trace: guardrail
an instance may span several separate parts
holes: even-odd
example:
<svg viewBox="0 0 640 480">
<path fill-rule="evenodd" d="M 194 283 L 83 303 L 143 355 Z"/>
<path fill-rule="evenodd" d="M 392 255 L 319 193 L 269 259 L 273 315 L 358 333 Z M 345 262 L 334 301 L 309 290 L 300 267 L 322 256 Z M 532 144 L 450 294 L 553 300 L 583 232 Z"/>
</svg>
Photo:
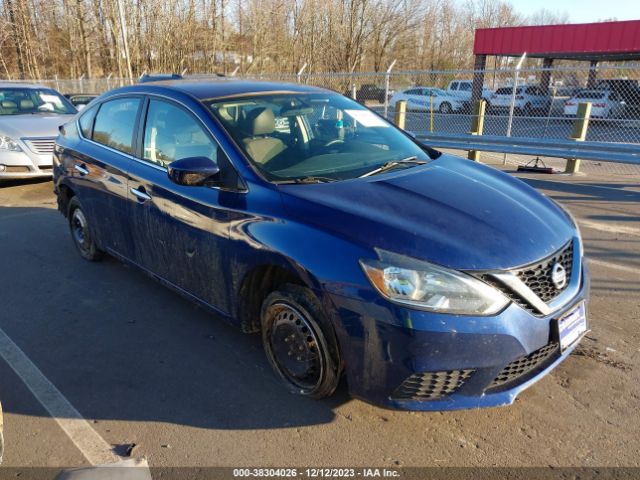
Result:
<svg viewBox="0 0 640 480">
<path fill-rule="evenodd" d="M 575 160 L 592 160 L 623 163 L 640 165 L 640 144 L 627 144 L 585 141 L 578 142 L 571 139 L 542 139 L 496 136 L 486 135 L 481 136 L 468 134 L 444 134 L 430 133 L 414 135 L 418 140 L 423 141 L 432 147 L 457 149 L 471 151 L 480 151 L 560 158 Z"/>
</svg>

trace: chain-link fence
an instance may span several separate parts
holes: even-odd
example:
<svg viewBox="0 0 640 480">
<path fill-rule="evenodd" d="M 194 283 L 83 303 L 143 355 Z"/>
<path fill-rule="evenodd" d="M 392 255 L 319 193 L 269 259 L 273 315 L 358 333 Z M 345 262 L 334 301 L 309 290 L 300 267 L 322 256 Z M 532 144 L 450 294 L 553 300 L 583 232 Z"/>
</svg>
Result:
<svg viewBox="0 0 640 480">
<path fill-rule="evenodd" d="M 464 134 L 470 131 L 474 113 L 474 102 L 479 96 L 487 102 L 483 134 L 531 138 L 568 138 L 571 134 L 579 103 L 591 103 L 591 119 L 586 136 L 587 141 L 626 143 L 640 143 L 640 64 L 608 64 L 593 68 L 588 64 L 581 66 L 559 66 L 552 68 L 507 69 L 428 71 L 402 71 L 387 73 L 319 73 L 287 74 L 259 74 L 247 76 L 255 79 L 309 84 L 324 87 L 352 97 L 392 120 L 397 102 L 404 99 L 407 103 L 406 129 L 419 134 L 430 132 Z M 97 94 L 130 83 L 128 79 L 118 78 L 51 79 L 36 81 L 66 94 Z M 212 75 L 188 75 L 187 78 L 209 78 L 213 81 L 226 80 Z"/>
</svg>

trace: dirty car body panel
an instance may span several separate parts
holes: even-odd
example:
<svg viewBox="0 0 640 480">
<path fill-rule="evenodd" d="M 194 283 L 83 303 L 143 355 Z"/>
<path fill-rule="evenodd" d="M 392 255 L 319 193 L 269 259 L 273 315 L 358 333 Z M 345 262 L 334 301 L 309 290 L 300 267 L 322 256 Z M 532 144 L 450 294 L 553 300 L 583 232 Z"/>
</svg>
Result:
<svg viewBox="0 0 640 480">
<path fill-rule="evenodd" d="M 287 278 L 309 289 L 318 300 L 335 333 L 350 392 L 357 397 L 386 407 L 416 410 L 441 410 L 505 405 L 567 357 L 586 330 L 586 319 L 571 344 L 562 345 L 561 318 L 583 314 L 590 284 L 579 232 L 571 217 L 554 202 L 522 182 L 500 171 L 425 148 L 429 160 L 382 173 L 323 181 L 321 177 L 276 182 L 256 164 L 211 106 L 232 98 L 239 106 L 247 96 L 338 95 L 315 87 L 261 82 L 161 82 L 122 88 L 100 96 L 57 140 L 54 179 L 61 211 L 66 215 L 69 199 L 75 195 L 85 208 L 100 248 L 158 278 L 162 282 L 251 332 L 259 328 L 252 290 L 258 291 L 255 274 L 273 268 L 287 273 Z M 388 297 L 367 272 L 366 265 L 387 262 L 387 258 L 401 258 L 401 273 L 414 265 L 431 265 L 498 293 L 505 302 L 491 314 L 448 313 Z M 169 103 L 203 128 L 188 138 L 202 135 L 201 144 L 212 145 L 230 180 L 218 185 L 188 186 L 173 183 L 162 160 L 144 161 L 149 142 L 157 134 L 150 125 L 155 102 Z M 140 98 L 131 133 L 131 148 L 128 154 L 100 143 L 80 123 L 83 117 L 115 100 Z M 358 122 L 395 130 L 383 120 L 370 117 L 364 106 L 345 106 Z M 284 120 L 275 119 L 281 130 L 299 127 L 303 133 L 314 128 L 301 120 L 303 109 Z M 553 287 L 556 272 L 566 274 L 560 287 Z M 239 114 L 225 103 L 225 115 Z M 175 129 L 181 114 L 175 111 L 172 118 Z M 335 125 L 343 129 L 341 116 Z"/>
</svg>

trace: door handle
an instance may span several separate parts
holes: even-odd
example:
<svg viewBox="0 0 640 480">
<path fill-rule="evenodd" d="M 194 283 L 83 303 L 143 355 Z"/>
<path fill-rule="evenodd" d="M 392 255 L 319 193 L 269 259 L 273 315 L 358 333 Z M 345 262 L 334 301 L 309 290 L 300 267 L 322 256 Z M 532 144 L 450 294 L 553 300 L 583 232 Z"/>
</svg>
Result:
<svg viewBox="0 0 640 480">
<path fill-rule="evenodd" d="M 151 196 L 147 194 L 144 190 L 144 187 L 138 187 L 143 189 L 142 190 L 142 191 L 131 187 L 130 191 L 133 195 L 137 197 L 138 201 L 143 202 L 150 200 L 151 200 Z"/>
<path fill-rule="evenodd" d="M 80 165 L 76 164 L 75 166 L 74 164 L 74 169 L 82 176 L 88 175 L 89 173 L 89 171 L 84 164 Z"/>
</svg>

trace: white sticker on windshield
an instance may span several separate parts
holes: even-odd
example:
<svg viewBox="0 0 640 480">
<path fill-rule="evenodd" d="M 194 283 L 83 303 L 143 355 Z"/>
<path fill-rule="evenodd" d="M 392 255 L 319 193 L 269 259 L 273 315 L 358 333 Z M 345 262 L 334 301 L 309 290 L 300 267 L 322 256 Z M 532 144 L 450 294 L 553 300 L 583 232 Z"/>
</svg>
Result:
<svg viewBox="0 0 640 480">
<path fill-rule="evenodd" d="M 344 110 L 345 113 L 354 119 L 359 123 L 366 127 L 388 127 L 389 125 L 381 118 L 376 115 L 372 112 L 367 110 Z"/>
</svg>

